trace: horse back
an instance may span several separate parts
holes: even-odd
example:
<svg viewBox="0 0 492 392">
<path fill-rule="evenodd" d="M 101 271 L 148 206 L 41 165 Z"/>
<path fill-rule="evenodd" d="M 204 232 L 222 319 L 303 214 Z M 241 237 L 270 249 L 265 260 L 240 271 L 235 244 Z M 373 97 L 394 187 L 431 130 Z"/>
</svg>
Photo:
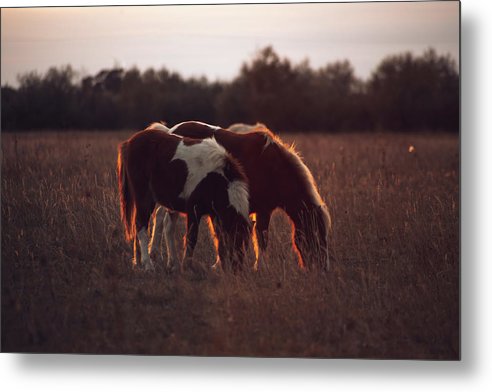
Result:
<svg viewBox="0 0 492 392">
<path fill-rule="evenodd" d="M 202 139 L 214 137 L 239 163 L 249 181 L 251 210 L 265 209 L 269 210 L 281 206 L 281 200 L 285 198 L 285 189 L 292 193 L 296 181 L 291 178 L 292 174 L 297 175 L 290 170 L 286 170 L 285 165 L 290 163 L 285 157 L 285 147 L 277 142 L 276 137 L 269 131 L 254 131 L 244 134 L 240 134 L 199 122 L 189 121 L 177 125 L 170 129 L 176 135 L 198 139 Z"/>
<path fill-rule="evenodd" d="M 145 162 L 147 166 L 154 166 L 158 161 L 165 162 L 169 162 L 174 155 L 181 138 L 163 132 L 158 130 L 145 130 L 137 133 L 128 140 L 128 153 L 129 159 L 135 163 L 140 162 Z"/>
<path fill-rule="evenodd" d="M 222 129 L 219 127 L 213 126 L 203 123 L 195 121 L 189 121 L 178 124 L 171 129 L 172 134 L 196 139 L 204 139 L 212 137 L 218 129 Z"/>
<path fill-rule="evenodd" d="M 158 130 L 145 130 L 137 133 L 128 140 L 127 147 L 127 165 L 130 177 L 134 187 L 147 187 L 155 181 L 159 180 L 165 184 L 169 184 L 175 182 L 173 178 L 166 178 L 176 176 L 178 171 L 184 170 L 169 170 L 169 164 L 173 157 L 179 144 L 182 139 Z"/>
</svg>

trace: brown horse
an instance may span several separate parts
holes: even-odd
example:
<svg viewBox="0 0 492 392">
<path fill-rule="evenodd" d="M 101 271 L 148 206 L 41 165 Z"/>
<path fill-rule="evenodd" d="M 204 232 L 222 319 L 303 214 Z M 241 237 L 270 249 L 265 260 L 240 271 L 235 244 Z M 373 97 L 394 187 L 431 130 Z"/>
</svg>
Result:
<svg viewBox="0 0 492 392">
<path fill-rule="evenodd" d="M 140 249 L 143 266 L 147 269 L 153 269 L 153 262 L 148 252 L 148 237 L 147 232 L 150 217 L 157 203 L 171 210 L 187 214 L 186 251 L 183 264 L 191 264 L 198 233 L 199 223 L 202 216 L 207 215 L 211 218 L 218 242 L 218 249 L 221 260 L 229 261 L 235 269 L 241 266 L 250 235 L 251 225 L 249 218 L 248 188 L 247 179 L 238 163 L 213 139 L 196 140 L 162 132 L 161 124 L 154 124 L 143 131 L 139 132 L 119 146 L 118 169 L 121 215 L 127 240 L 134 241 L 134 261 L 138 262 L 138 253 Z M 176 266 L 168 264 L 168 268 L 172 269 Z"/>
<path fill-rule="evenodd" d="M 327 207 L 320 196 L 311 173 L 293 148 L 285 146 L 278 137 L 268 130 L 261 130 L 240 134 L 196 121 L 179 123 L 170 129 L 171 134 L 201 139 L 213 138 L 241 163 L 248 179 L 250 188 L 250 213 L 256 214 L 255 233 L 260 250 L 264 252 L 267 246 L 268 236 L 268 228 L 272 212 L 277 208 L 284 210 L 293 222 L 293 246 L 299 257 L 300 267 L 329 269 L 328 234 L 331 222 Z M 165 234 L 171 254 L 174 250 L 174 237 L 170 235 L 175 231 L 176 214 L 164 217 Z M 159 228 L 153 240 L 153 250 L 157 249 L 159 238 Z M 159 224 L 160 215 L 157 215 L 156 223 Z M 159 211 L 162 216 L 165 211 Z M 256 269 L 259 262 L 257 259 Z"/>
</svg>

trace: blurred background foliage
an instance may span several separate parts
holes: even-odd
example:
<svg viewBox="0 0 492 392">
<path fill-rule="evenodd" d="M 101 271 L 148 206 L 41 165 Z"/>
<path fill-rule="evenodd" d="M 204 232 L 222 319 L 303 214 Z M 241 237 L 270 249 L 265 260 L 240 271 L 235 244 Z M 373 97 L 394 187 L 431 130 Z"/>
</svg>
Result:
<svg viewBox="0 0 492 392">
<path fill-rule="evenodd" d="M 44 75 L 34 71 L 18 76 L 18 87 L 1 86 L 1 130 L 86 129 L 141 129 L 153 121 L 161 120 L 171 125 L 188 120 L 198 120 L 226 127 L 235 122 L 255 123 L 263 122 L 276 132 L 305 131 L 329 132 L 386 130 L 403 132 L 416 130 L 457 132 L 459 128 L 459 76 L 456 62 L 448 55 L 439 55 L 431 48 L 419 57 L 409 52 L 388 56 L 382 60 L 367 80 L 358 79 L 349 60 L 333 62 L 314 70 L 307 60 L 296 64 L 278 55 L 272 47 L 266 47 L 257 52 L 250 61 L 243 64 L 237 77 L 230 81 L 210 81 L 204 77 L 183 78 L 179 73 L 163 68 L 156 70 L 152 68 L 142 71 L 136 68 L 124 69 L 117 67 L 102 70 L 94 75 L 80 76 L 70 65 L 50 68 Z"/>
</svg>

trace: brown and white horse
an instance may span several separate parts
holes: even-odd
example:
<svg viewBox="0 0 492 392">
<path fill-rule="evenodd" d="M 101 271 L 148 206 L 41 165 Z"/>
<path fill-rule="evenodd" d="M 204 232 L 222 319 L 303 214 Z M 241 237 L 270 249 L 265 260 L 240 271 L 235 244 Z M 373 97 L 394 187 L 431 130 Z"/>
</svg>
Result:
<svg viewBox="0 0 492 392">
<path fill-rule="evenodd" d="M 255 233 L 260 252 L 266 251 L 268 239 L 268 228 L 272 212 L 277 208 L 284 210 L 293 222 L 293 245 L 298 257 L 300 267 L 329 269 L 328 238 L 331 222 L 328 210 L 320 196 L 312 175 L 297 153 L 291 147 L 287 147 L 280 139 L 267 129 L 244 133 L 235 133 L 216 126 L 194 121 L 179 123 L 170 129 L 171 134 L 201 139 L 213 138 L 241 164 L 248 179 L 250 188 L 250 213 L 256 214 Z M 173 245 L 176 220 L 176 215 L 171 214 L 162 219 L 165 211 L 157 212 L 153 245 L 153 249 L 157 249 L 161 232 L 160 223 L 164 222 L 166 239 L 170 256 L 175 249 Z M 259 259 L 257 254 L 257 263 L 255 267 L 258 268 Z"/>
<path fill-rule="evenodd" d="M 154 124 L 119 145 L 118 170 L 121 214 L 127 240 L 134 241 L 134 256 L 137 263 L 139 250 L 144 269 L 153 269 L 153 262 L 148 251 L 148 226 L 150 217 L 157 203 L 171 210 L 187 214 L 186 252 L 183 263 L 191 264 L 201 217 L 207 215 L 211 218 L 218 243 L 218 249 L 221 260 L 231 263 L 234 268 L 240 267 L 250 238 L 251 226 L 249 215 L 248 188 L 247 179 L 238 163 L 213 138 L 198 140 L 162 132 L 163 126 L 159 124 Z M 172 269 L 176 266 L 175 261 L 167 267 Z"/>
</svg>

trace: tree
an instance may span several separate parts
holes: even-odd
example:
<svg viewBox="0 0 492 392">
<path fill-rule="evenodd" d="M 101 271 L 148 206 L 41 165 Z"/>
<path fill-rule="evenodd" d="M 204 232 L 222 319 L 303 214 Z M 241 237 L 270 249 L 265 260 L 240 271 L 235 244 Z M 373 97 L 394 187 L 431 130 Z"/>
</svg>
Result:
<svg viewBox="0 0 492 392">
<path fill-rule="evenodd" d="M 235 122 L 263 122 L 276 131 L 313 131 L 332 132 L 350 130 L 369 130 L 377 127 L 389 130 L 439 129 L 457 130 L 459 125 L 459 78 L 454 61 L 448 56 L 439 56 L 431 48 L 421 56 L 405 53 L 386 57 L 377 67 L 367 82 L 357 78 L 349 60 L 333 62 L 314 70 L 306 59 L 296 65 L 279 55 L 269 46 L 257 52 L 250 61 L 244 63 L 238 76 L 230 82 L 211 82 L 204 77 L 183 78 L 179 73 L 163 68 L 156 70 L 150 68 L 141 72 L 137 67 L 126 70 L 117 67 L 106 69 L 78 80 L 77 75 L 70 66 L 51 68 L 43 75 L 33 72 L 19 76 L 19 88 L 2 86 L 2 129 L 120 129 L 141 129 L 151 122 L 162 120 L 172 125 L 185 120 L 197 120 L 227 126 Z"/>
<path fill-rule="evenodd" d="M 415 57 L 410 53 L 406 53 L 387 57 L 380 64 L 373 73 L 369 81 L 369 94 L 372 98 L 373 104 L 373 114 L 379 127 L 392 130 L 427 129 L 436 129 L 457 130 L 459 125 L 459 78 L 454 61 L 448 56 L 438 56 L 433 49 L 429 49 L 421 57 Z"/>
<path fill-rule="evenodd" d="M 223 95 L 219 98 L 221 107 L 220 114 L 230 122 L 240 121 L 249 122 L 263 121 L 274 129 L 291 130 L 297 125 L 295 121 L 286 121 L 287 113 L 292 118 L 302 105 L 299 98 L 300 86 L 298 76 L 288 60 L 280 58 L 270 46 L 259 51 L 250 63 L 244 63 L 241 69 L 239 77 L 224 89 Z"/>
<path fill-rule="evenodd" d="M 335 131 L 351 129 L 366 129 L 372 124 L 367 106 L 366 90 L 363 83 L 355 77 L 353 68 L 347 60 L 329 64 L 317 70 L 313 70 L 307 60 L 295 65 L 291 64 L 289 60 L 283 59 L 269 46 L 258 52 L 250 63 L 243 64 L 240 74 L 232 83 L 225 87 L 218 100 L 218 108 L 219 118 L 228 124 L 235 122 L 264 122 L 273 129 L 282 131 L 301 130 Z"/>
</svg>

